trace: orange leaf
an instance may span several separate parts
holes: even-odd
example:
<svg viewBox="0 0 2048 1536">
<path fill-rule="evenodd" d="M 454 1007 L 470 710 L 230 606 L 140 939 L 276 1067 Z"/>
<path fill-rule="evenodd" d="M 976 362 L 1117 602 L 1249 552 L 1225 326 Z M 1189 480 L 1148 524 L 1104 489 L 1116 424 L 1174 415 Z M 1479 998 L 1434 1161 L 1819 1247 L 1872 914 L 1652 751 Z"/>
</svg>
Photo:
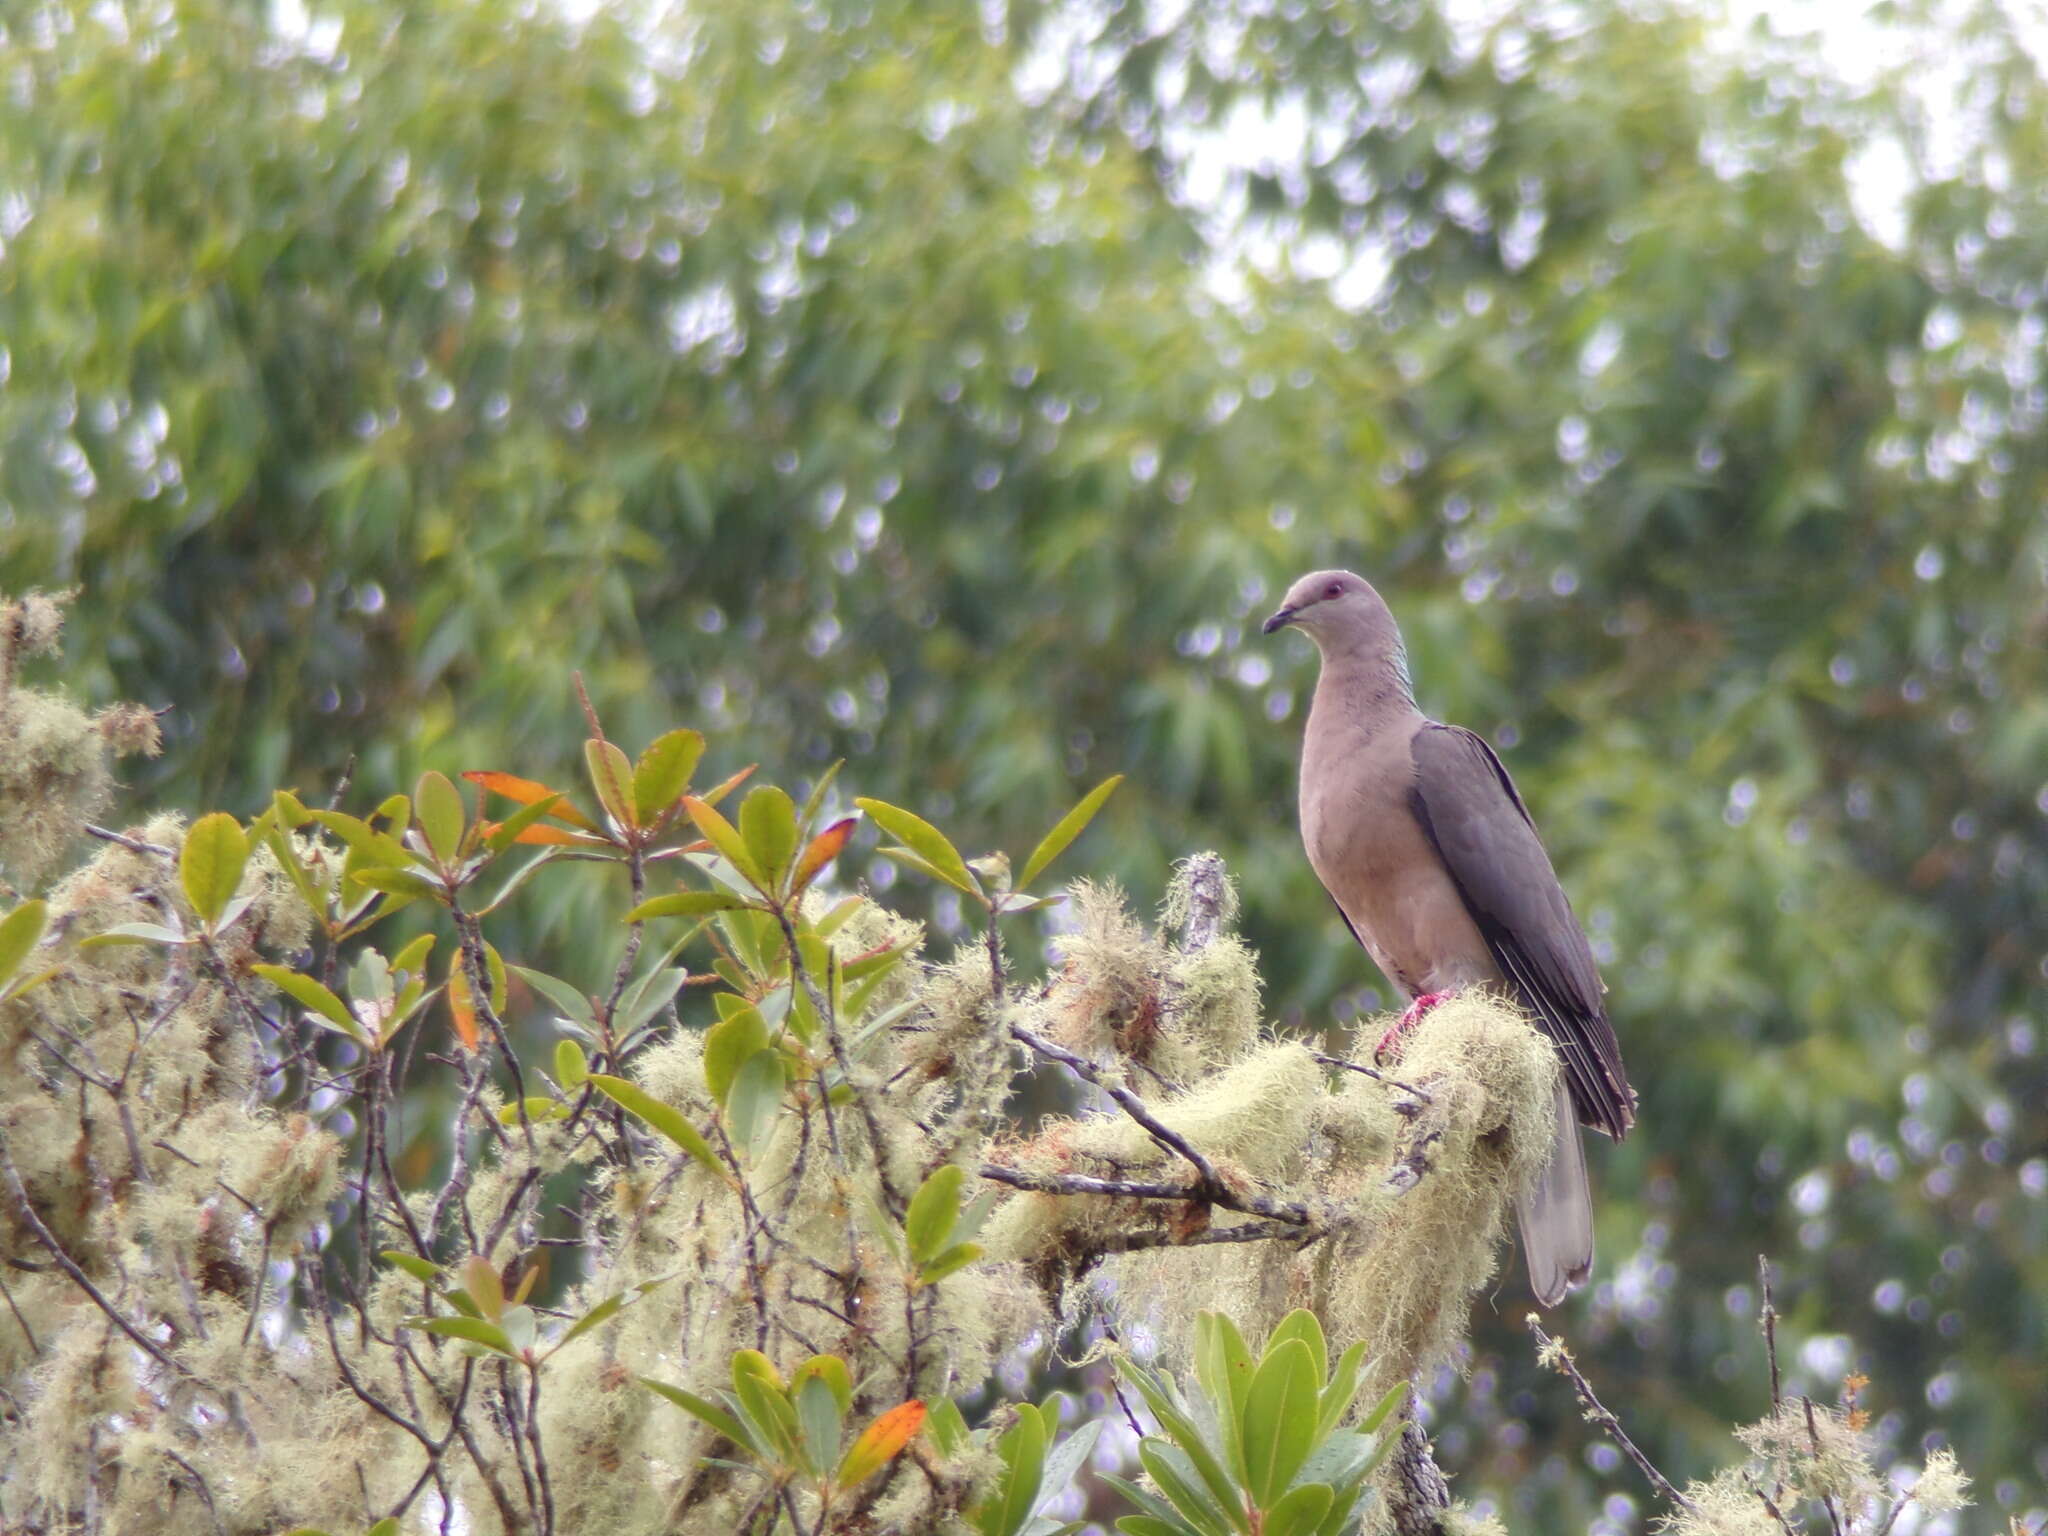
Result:
<svg viewBox="0 0 2048 1536">
<path fill-rule="evenodd" d="M 457 1036 L 466 1049 L 474 1053 L 479 1047 L 480 1037 L 473 998 L 466 975 L 458 957 L 450 972 L 446 993 L 451 1020 Z"/>
<path fill-rule="evenodd" d="M 842 1489 L 856 1486 L 901 1452 L 922 1426 L 927 1412 L 924 1401 L 912 1399 L 886 1411 L 867 1427 L 849 1449 L 840 1466 L 835 1480 Z"/>
<path fill-rule="evenodd" d="M 801 893 L 824 867 L 842 851 L 857 824 L 858 818 L 848 817 L 833 823 L 811 840 L 799 859 L 792 882 L 792 892 Z"/>
<path fill-rule="evenodd" d="M 705 805 L 714 807 L 734 789 L 747 779 L 757 768 L 759 764 L 752 764 L 738 771 L 699 797 Z"/>
<path fill-rule="evenodd" d="M 609 848 L 615 845 L 603 838 L 539 824 L 524 828 L 514 840 L 515 844 L 563 846 L 582 848 Z M 485 832 L 487 837 L 494 826 Z"/>
<path fill-rule="evenodd" d="M 544 784 L 503 772 L 471 770 L 460 774 L 464 779 L 521 804 L 530 804 L 559 793 Z M 596 825 L 564 797 L 546 815 L 595 832 Z"/>
</svg>

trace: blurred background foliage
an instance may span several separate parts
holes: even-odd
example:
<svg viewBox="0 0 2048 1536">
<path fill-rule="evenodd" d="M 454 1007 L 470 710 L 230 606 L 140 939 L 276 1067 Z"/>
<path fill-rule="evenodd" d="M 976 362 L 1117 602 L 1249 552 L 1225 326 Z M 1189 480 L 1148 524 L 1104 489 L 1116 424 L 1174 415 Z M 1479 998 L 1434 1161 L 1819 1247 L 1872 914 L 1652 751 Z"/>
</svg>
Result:
<svg viewBox="0 0 2048 1536">
<path fill-rule="evenodd" d="M 67 679 L 81 698 L 169 705 L 170 750 L 137 790 L 177 806 L 255 811 L 272 785 L 402 787 L 425 765 L 573 779 L 578 667 L 614 735 L 634 747 L 677 722 L 712 733 L 714 776 L 758 758 L 788 782 L 844 754 L 853 791 L 910 801 L 973 846 L 1018 846 L 1106 772 L 1130 773 L 1082 861 L 1153 899 L 1171 858 L 1213 844 L 1238 871 L 1277 1019 L 1319 1029 L 1389 1001 L 1316 887 L 1294 840 L 1291 776 L 1313 661 L 1299 640 L 1260 641 L 1255 623 L 1300 570 L 1345 563 L 1380 583 L 1407 629 L 1423 707 L 1492 735 L 1518 777 L 1601 954 L 1644 1116 L 1635 1139 L 1596 1154 L 1603 1252 L 1596 1289 L 1561 1314 L 1590 1371 L 1674 1476 L 1726 1459 L 1726 1424 L 1760 1411 L 1754 1256 L 1777 1258 L 1794 1377 L 1820 1395 L 1850 1368 L 1902 1452 L 1943 1423 L 1981 1482 L 1977 1529 L 2048 1501 L 2048 1089 L 2042 1009 L 2048 950 L 2048 378 L 2048 92 L 2019 22 L 1996 4 L 1875 6 L 1856 67 L 1814 41 L 1655 0 L 1528 6 L 1100 0 L 753 0 L 656 10 L 324 0 L 309 13 L 237 0 L 23 0 L 0 21 L 0 587 L 80 585 Z M 1440 1383 L 1435 1434 L 1460 1487 L 1526 1529 L 1641 1528 L 1639 1492 L 1526 1357 L 1519 1279 L 1504 1283 L 1466 1381 Z M 575 977 L 594 925 L 539 890 L 536 933 Z"/>
</svg>

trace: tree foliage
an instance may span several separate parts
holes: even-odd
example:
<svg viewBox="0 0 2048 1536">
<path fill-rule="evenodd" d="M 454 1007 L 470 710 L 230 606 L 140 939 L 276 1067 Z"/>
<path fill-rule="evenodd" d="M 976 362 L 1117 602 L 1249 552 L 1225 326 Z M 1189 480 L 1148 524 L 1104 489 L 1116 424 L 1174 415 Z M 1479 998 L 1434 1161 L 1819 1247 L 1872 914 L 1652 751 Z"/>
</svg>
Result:
<svg viewBox="0 0 2048 1536">
<path fill-rule="evenodd" d="M 2029 178 L 2048 118 L 2039 69 L 1997 6 L 1885 8 L 1883 64 L 1850 83 L 1813 46 L 1663 7 L 1597 3 L 1476 23 L 1423 3 L 1294 8 L 709 6 L 678 16 L 339 0 L 293 31 L 232 0 L 39 6 L 7 18 L 0 114 L 0 557 L 11 585 L 83 583 L 81 692 L 174 706 L 160 784 L 196 810 L 296 783 L 313 804 L 352 754 L 380 786 L 465 764 L 519 763 L 553 783 L 577 768 L 566 662 L 625 740 L 692 718 L 803 777 L 858 752 L 865 787 L 986 843 L 1021 844 L 1101 776 L 1128 771 L 1105 868 L 1148 891 L 1183 844 L 1215 844 L 1237 868 L 1276 997 L 1310 1023 L 1358 1011 L 1367 974 L 1303 872 L 1284 810 L 1304 660 L 1245 646 L 1245 617 L 1300 568 L 1354 562 L 1392 593 L 1427 708 L 1500 736 L 1605 961 L 1618 1025 L 1646 1098 L 1643 1134 L 1600 1164 L 1604 1288 L 1589 1321 L 1600 1364 L 1708 1394 L 1714 1424 L 1736 1416 L 1752 1252 L 1786 1258 L 1785 1305 L 1813 1344 L 1795 1371 L 1872 1366 L 1882 1443 L 1904 1449 L 1943 1416 L 1995 1486 L 2040 1477 L 2048 1128 L 2038 1015 L 2048 843 L 2043 836 L 2042 211 Z M 1526 1396 L 1512 1335 L 1485 1331 L 1445 1461 L 1561 1523 L 1591 1516 L 1589 1485 L 1531 1476 L 1575 1425 Z M 1654 1436 L 1688 1475 L 1726 1448 L 1687 1413 L 1646 1404 Z M 533 926 L 588 944 L 592 919 L 539 888 Z M 1902 204 L 1873 212 L 1871 164 L 1910 168 Z M 866 833 L 844 855 L 880 882 Z"/>
</svg>

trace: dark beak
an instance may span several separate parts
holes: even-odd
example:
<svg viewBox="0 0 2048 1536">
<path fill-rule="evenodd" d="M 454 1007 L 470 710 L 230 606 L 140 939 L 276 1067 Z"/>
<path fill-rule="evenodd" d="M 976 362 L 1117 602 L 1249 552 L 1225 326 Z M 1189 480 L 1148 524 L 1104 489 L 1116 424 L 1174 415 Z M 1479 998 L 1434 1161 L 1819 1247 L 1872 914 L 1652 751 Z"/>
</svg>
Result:
<svg viewBox="0 0 2048 1536">
<path fill-rule="evenodd" d="M 1261 633 L 1269 635 L 1293 622 L 1299 610 L 1297 607 L 1282 607 L 1264 621 Z"/>
</svg>

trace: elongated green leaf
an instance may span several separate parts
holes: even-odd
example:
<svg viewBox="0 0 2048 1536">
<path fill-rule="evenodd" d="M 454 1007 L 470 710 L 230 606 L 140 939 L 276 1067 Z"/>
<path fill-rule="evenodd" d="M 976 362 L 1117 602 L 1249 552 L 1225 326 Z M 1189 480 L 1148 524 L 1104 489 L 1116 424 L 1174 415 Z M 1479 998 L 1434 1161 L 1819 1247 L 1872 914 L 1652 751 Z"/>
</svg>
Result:
<svg viewBox="0 0 2048 1536">
<path fill-rule="evenodd" d="M 638 826 L 651 827 L 662 814 L 672 809 L 689 783 L 704 749 L 704 737 L 696 730 L 680 729 L 667 732 L 648 745 L 633 768 L 631 785 L 634 814 Z"/>
<path fill-rule="evenodd" d="M 781 1052 L 764 1048 L 743 1061 L 734 1078 L 725 1107 L 725 1117 L 731 1139 L 753 1161 L 765 1150 L 781 1108 L 786 1078 Z"/>
<path fill-rule="evenodd" d="M 80 941 L 78 947 L 83 950 L 105 946 L 146 943 L 176 945 L 188 944 L 195 941 L 177 931 L 159 924 L 136 922 L 116 925 Z"/>
<path fill-rule="evenodd" d="M 1306 1309 L 1297 1308 L 1285 1316 L 1269 1334 L 1265 1348 L 1267 1353 L 1289 1338 L 1300 1338 L 1309 1348 L 1317 1384 L 1320 1389 L 1328 1370 L 1327 1347 L 1324 1333 L 1314 1314 Z"/>
<path fill-rule="evenodd" d="M 410 900 L 442 898 L 445 894 L 443 887 L 410 870 L 381 866 L 354 870 L 348 877 L 357 886 Z"/>
<path fill-rule="evenodd" d="M 938 829 L 914 813 L 873 798 L 861 797 L 855 802 L 878 826 L 905 845 L 932 876 L 969 894 L 980 894 L 958 850 Z"/>
<path fill-rule="evenodd" d="M 46 924 L 47 904 L 39 899 L 19 903 L 0 923 L 0 985 L 10 980 L 40 940 Z"/>
<path fill-rule="evenodd" d="M 551 792 L 543 798 L 523 806 L 490 831 L 485 845 L 494 853 L 500 853 L 518 842 L 523 834 L 544 817 L 555 811 L 563 803 L 560 794 Z"/>
<path fill-rule="evenodd" d="M 753 856 L 740 832 L 705 800 L 686 794 L 682 800 L 684 808 L 702 835 L 711 842 L 716 851 L 745 883 L 761 894 L 770 894 L 770 884 L 767 876 Z"/>
<path fill-rule="evenodd" d="M 1357 1393 L 1366 1346 L 1362 1340 L 1348 1348 L 1340 1358 L 1320 1399 L 1318 1415 L 1318 1437 L 1325 1436 L 1338 1425 L 1349 1411 Z"/>
<path fill-rule="evenodd" d="M 342 999 L 316 979 L 277 965 L 259 962 L 250 967 L 252 973 L 271 983 L 335 1029 L 364 1043 L 369 1043 L 368 1032 Z"/>
<path fill-rule="evenodd" d="M 774 785 L 760 785 L 751 790 L 741 804 L 738 827 L 748 851 L 765 877 L 770 890 L 780 892 L 790 870 L 797 844 L 796 810 L 790 795 Z"/>
<path fill-rule="evenodd" d="M 1193 1527 L 1177 1519 L 1169 1519 L 1150 1516 L 1127 1516 L 1117 1519 L 1116 1528 L 1123 1536 L 1198 1536 Z"/>
<path fill-rule="evenodd" d="M 782 1389 L 755 1374 L 735 1372 L 733 1389 L 743 1421 L 760 1442 L 770 1447 L 775 1460 L 784 1465 L 795 1465 L 799 1452 L 799 1430 L 794 1407 Z"/>
<path fill-rule="evenodd" d="M 180 879 L 188 901 L 203 923 L 213 925 L 236 892 L 249 854 L 249 842 L 237 819 L 223 811 L 202 818 L 188 830 L 180 856 Z"/>
<path fill-rule="evenodd" d="M 679 1146 L 700 1164 L 724 1179 L 730 1179 L 730 1172 L 719 1160 L 709 1143 L 681 1111 L 656 1099 L 632 1082 L 604 1074 L 591 1074 L 587 1080 L 620 1106 L 644 1121 Z"/>
<path fill-rule="evenodd" d="M 767 1455 L 768 1448 L 754 1443 L 738 1419 L 719 1406 L 686 1390 L 641 1375 L 640 1383 L 707 1425 L 738 1447 L 759 1455 Z"/>
<path fill-rule="evenodd" d="M 997 1440 L 996 1449 L 1003 1468 L 993 1497 L 979 1509 L 979 1528 L 984 1536 L 1013 1536 L 1022 1529 L 1036 1503 L 1042 1481 L 1048 1434 L 1043 1418 L 1034 1405 L 1018 1404 L 1016 1422 Z"/>
<path fill-rule="evenodd" d="M 916 1277 L 918 1287 L 934 1285 L 962 1269 L 982 1256 L 983 1250 L 980 1245 L 972 1243 L 960 1243 L 943 1250 L 920 1269 Z"/>
<path fill-rule="evenodd" d="M 403 867 L 412 863 L 412 854 L 391 836 L 372 827 L 365 821 L 337 811 L 317 810 L 309 813 L 315 822 L 337 836 L 356 858 L 366 866 Z"/>
<path fill-rule="evenodd" d="M 1124 778 L 1120 773 L 1107 779 L 1087 794 L 1049 831 L 1029 856 L 1014 882 L 1016 887 L 1025 888 L 1080 835 Z"/>
<path fill-rule="evenodd" d="M 940 1398 L 928 1406 L 927 1431 L 940 1455 L 948 1459 L 956 1457 L 969 1441 L 969 1432 L 962 1414 L 951 1398 Z"/>
<path fill-rule="evenodd" d="M 615 1018 L 615 1026 L 623 1033 L 630 1032 L 649 1020 L 671 1001 L 686 979 L 688 973 L 682 968 L 657 965 L 629 986 L 621 998 Z"/>
<path fill-rule="evenodd" d="M 430 1261 L 414 1255 L 395 1250 L 384 1250 L 380 1256 L 399 1269 L 424 1283 L 433 1284 L 439 1277 L 439 1268 Z"/>
<path fill-rule="evenodd" d="M 801 1364 L 792 1374 L 791 1381 L 792 1390 L 800 1390 L 805 1382 L 815 1378 L 823 1381 L 834 1397 L 842 1414 L 850 1409 L 853 1395 L 852 1379 L 845 1361 L 836 1355 L 814 1355 Z"/>
<path fill-rule="evenodd" d="M 1040 1505 L 1062 1493 L 1088 1461 L 1106 1421 L 1092 1418 L 1051 1446 L 1046 1454 L 1040 1488 Z M 1057 1417 L 1048 1417 L 1048 1432 L 1056 1429 Z"/>
<path fill-rule="evenodd" d="M 905 1233 L 913 1263 L 927 1264 L 947 1247 L 959 1210 L 960 1190 L 965 1178 L 965 1168 L 949 1163 L 937 1168 L 911 1197 L 905 1216 Z"/>
<path fill-rule="evenodd" d="M 1376 1432 L 1408 1397 L 1411 1389 L 1404 1381 L 1389 1389 L 1371 1411 L 1366 1414 L 1358 1427 L 1364 1432 Z"/>
<path fill-rule="evenodd" d="M 586 1029 L 595 1029 L 595 1015 L 590 1000 L 566 982 L 545 973 L 513 965 L 510 970 L 519 976 L 549 1001 L 563 1018 Z"/>
<path fill-rule="evenodd" d="M 766 1047 L 770 1039 L 767 1025 L 756 1008 L 745 1006 L 706 1032 L 703 1054 L 703 1068 L 706 1085 L 715 1102 L 723 1107 L 741 1063 Z"/>
<path fill-rule="evenodd" d="M 699 917 L 715 912 L 739 909 L 749 905 L 742 897 L 726 892 L 685 891 L 652 898 L 631 909 L 626 915 L 625 922 L 637 922 L 666 917 Z"/>
<path fill-rule="evenodd" d="M 1181 1518 L 1171 1505 L 1151 1490 L 1110 1473 L 1100 1472 L 1097 1477 L 1145 1513 L 1142 1517 L 1128 1517 L 1118 1522 L 1118 1530 L 1130 1530 L 1129 1519 L 1143 1518 L 1153 1523 L 1148 1529 L 1162 1528 L 1183 1536 L 1195 1529 Z"/>
<path fill-rule="evenodd" d="M 459 855 L 466 821 L 466 811 L 459 793 L 448 777 L 430 769 L 417 780 L 413 798 L 414 810 L 421 834 L 434 858 L 444 866 L 452 863 Z"/>
<path fill-rule="evenodd" d="M 554 1052 L 554 1069 L 556 1081 L 563 1089 L 571 1091 L 584 1085 L 588 1075 L 588 1060 L 580 1044 L 571 1039 L 565 1038 L 557 1041 Z"/>
<path fill-rule="evenodd" d="M 815 1476 L 832 1467 L 838 1459 L 843 1410 L 831 1388 L 825 1381 L 814 1376 L 794 1384 L 794 1404 L 801 1432 L 801 1443 L 805 1467 Z"/>
<path fill-rule="evenodd" d="M 407 1324 L 426 1332 L 479 1344 L 499 1354 L 513 1357 L 516 1353 L 504 1329 L 484 1318 L 459 1317 L 409 1318 Z"/>
<path fill-rule="evenodd" d="M 1205 1536 L 1226 1536 L 1229 1529 L 1248 1530 L 1248 1525 L 1237 1509 L 1235 1498 L 1221 1504 L 1197 1473 L 1195 1462 L 1180 1445 L 1149 1437 L 1140 1444 L 1139 1456 L 1141 1464 L 1181 1518 Z"/>
<path fill-rule="evenodd" d="M 472 1254 L 464 1262 L 461 1269 L 464 1288 L 485 1318 L 495 1321 L 499 1319 L 504 1310 L 505 1301 L 501 1277 L 495 1267 L 484 1256 Z"/>
<path fill-rule="evenodd" d="M 1234 1322 L 1225 1314 L 1205 1311 L 1197 1316 L 1195 1362 L 1198 1382 L 1215 1406 L 1225 1454 L 1235 1476 L 1241 1481 L 1246 1478 L 1242 1433 L 1243 1407 L 1256 1366 Z"/>
<path fill-rule="evenodd" d="M 1315 1531 L 1334 1503 L 1334 1489 L 1320 1484 L 1308 1484 L 1283 1494 L 1266 1512 L 1261 1536 L 1304 1536 Z"/>
<path fill-rule="evenodd" d="M 1119 1372 L 1136 1387 L 1173 1442 L 1182 1449 L 1218 1505 L 1231 1512 L 1233 1523 L 1240 1529 L 1248 1528 L 1239 1510 L 1240 1495 L 1217 1455 L 1217 1449 L 1157 1377 L 1127 1358 L 1118 1358 L 1115 1363 Z"/>
<path fill-rule="evenodd" d="M 1262 1507 L 1269 1507 L 1290 1482 L 1313 1448 L 1320 1383 L 1309 1344 L 1299 1337 L 1291 1337 L 1268 1349 L 1255 1375 L 1244 1407 L 1243 1434 L 1248 1493 Z"/>
</svg>

